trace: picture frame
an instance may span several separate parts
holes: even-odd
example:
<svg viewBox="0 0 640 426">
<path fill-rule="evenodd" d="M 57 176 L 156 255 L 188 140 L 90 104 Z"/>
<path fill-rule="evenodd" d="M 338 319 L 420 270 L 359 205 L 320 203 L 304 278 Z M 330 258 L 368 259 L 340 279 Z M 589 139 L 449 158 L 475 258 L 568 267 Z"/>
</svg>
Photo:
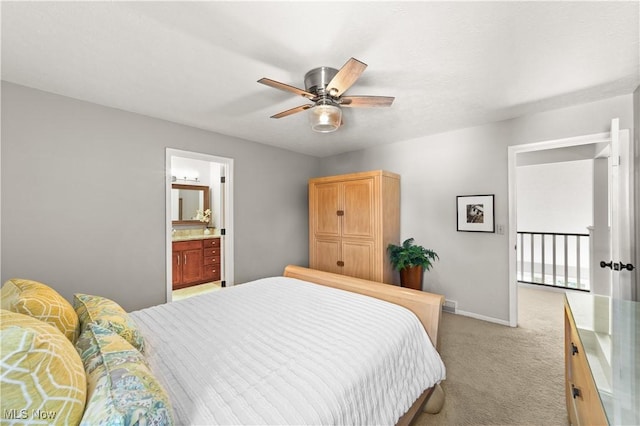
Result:
<svg viewBox="0 0 640 426">
<path fill-rule="evenodd" d="M 495 233 L 495 214 L 494 209 L 495 205 L 494 194 L 486 195 L 469 195 L 457 196 L 457 231 L 462 232 L 480 232 Z"/>
</svg>

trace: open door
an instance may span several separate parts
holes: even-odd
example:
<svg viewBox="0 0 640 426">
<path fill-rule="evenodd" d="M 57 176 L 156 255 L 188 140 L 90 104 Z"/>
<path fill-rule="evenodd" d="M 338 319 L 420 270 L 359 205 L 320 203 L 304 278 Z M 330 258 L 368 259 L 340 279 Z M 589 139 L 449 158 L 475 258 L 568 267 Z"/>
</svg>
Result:
<svg viewBox="0 0 640 426">
<path fill-rule="evenodd" d="M 611 269 L 611 287 L 608 295 L 616 299 L 635 300 L 635 266 L 631 263 L 634 258 L 634 253 L 632 245 L 634 208 L 632 181 L 632 164 L 633 156 L 629 130 L 619 130 L 619 119 L 612 119 L 610 143 L 609 170 L 609 188 L 610 200 L 609 205 L 610 227 L 610 258 L 600 260 L 600 267 Z"/>
</svg>

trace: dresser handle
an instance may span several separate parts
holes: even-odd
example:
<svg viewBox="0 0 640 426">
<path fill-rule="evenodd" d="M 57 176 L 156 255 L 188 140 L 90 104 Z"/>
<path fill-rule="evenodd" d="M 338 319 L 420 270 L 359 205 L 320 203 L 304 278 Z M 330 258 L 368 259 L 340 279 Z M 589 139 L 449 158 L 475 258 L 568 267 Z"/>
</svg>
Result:
<svg viewBox="0 0 640 426">
<path fill-rule="evenodd" d="M 576 387 L 573 384 L 571 385 L 572 397 L 575 399 L 579 397 L 581 397 L 581 393 L 580 389 Z"/>
<path fill-rule="evenodd" d="M 571 344 L 571 354 L 572 356 L 578 354 L 579 352 L 577 347 L 572 341 Z"/>
</svg>

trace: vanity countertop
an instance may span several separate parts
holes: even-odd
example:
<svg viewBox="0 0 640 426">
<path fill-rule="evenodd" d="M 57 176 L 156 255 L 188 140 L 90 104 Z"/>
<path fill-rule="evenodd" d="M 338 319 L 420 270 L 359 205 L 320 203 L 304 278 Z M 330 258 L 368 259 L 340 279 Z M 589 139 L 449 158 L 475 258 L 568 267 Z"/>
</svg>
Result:
<svg viewBox="0 0 640 426">
<path fill-rule="evenodd" d="M 183 235 L 176 235 L 172 236 L 172 242 L 186 241 L 201 240 L 206 239 L 217 238 L 221 237 L 220 233 L 216 230 L 214 233 L 208 234 Z"/>
</svg>

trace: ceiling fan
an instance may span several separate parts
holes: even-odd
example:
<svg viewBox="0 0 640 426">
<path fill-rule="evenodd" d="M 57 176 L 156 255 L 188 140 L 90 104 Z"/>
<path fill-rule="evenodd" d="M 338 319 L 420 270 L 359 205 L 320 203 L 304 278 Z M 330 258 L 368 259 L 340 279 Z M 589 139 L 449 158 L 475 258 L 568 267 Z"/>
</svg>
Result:
<svg viewBox="0 0 640 426">
<path fill-rule="evenodd" d="M 304 78 L 305 90 L 266 78 L 261 78 L 258 82 L 271 87 L 299 95 L 309 99 L 312 103 L 302 105 L 276 114 L 270 117 L 278 119 L 312 108 L 309 118 L 314 131 L 325 133 L 336 131 L 342 123 L 342 116 L 341 107 L 389 107 L 393 102 L 395 97 L 377 96 L 343 96 L 344 92 L 352 86 L 364 71 L 368 65 L 354 58 L 350 58 L 340 70 L 329 67 L 318 67 L 307 72 Z"/>
</svg>

